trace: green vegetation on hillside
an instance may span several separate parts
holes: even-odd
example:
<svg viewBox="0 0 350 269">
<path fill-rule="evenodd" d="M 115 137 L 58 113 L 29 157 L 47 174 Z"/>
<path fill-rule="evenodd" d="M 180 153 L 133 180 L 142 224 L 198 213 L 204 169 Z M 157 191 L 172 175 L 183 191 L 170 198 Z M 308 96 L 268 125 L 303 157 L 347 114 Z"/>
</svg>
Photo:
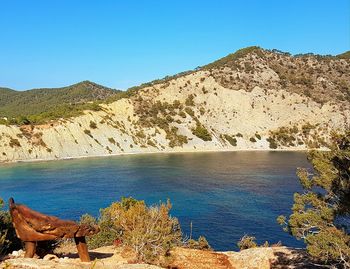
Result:
<svg viewBox="0 0 350 269">
<path fill-rule="evenodd" d="M 74 85 L 62 88 L 48 89 L 37 89 L 21 92 L 4 88 L 0 88 L 0 124 L 16 124 L 20 125 L 27 124 L 38 124 L 57 119 L 77 116 L 82 114 L 84 110 L 91 110 L 96 111 L 101 109 L 98 103 L 107 102 L 112 99 L 120 98 L 126 93 L 110 89 L 88 81 L 85 81 Z"/>
<path fill-rule="evenodd" d="M 262 50 L 260 47 L 256 46 L 250 46 L 252 47 L 243 48 L 238 50 L 234 53 L 228 55 L 222 58 L 207 65 L 203 66 L 203 69 L 210 69 L 217 68 L 232 64 L 235 61 L 247 55 L 248 54 L 253 52 L 258 53 Z"/>
<path fill-rule="evenodd" d="M 81 82 L 67 87 L 52 89 L 37 89 L 21 92 L 5 88 L 0 88 L 0 124 L 41 124 L 53 120 L 78 116 L 82 114 L 84 110 L 100 110 L 100 103 L 109 103 L 121 99 L 135 96 L 140 89 L 160 84 L 164 88 L 170 85 L 170 81 L 200 70 L 210 70 L 210 74 L 221 86 L 232 89 L 244 89 L 249 91 L 256 86 L 264 88 L 278 87 L 290 92 L 293 92 L 307 96 L 322 104 L 328 101 L 342 102 L 346 105 L 350 99 L 349 65 L 338 59 L 350 60 L 350 51 L 334 56 L 315 55 L 311 53 L 294 55 L 276 50 L 266 50 L 256 46 L 251 46 L 237 51 L 207 65 L 198 68 L 162 78 L 130 88 L 126 91 L 118 91 L 87 81 Z M 256 80 L 254 73 L 272 70 L 279 76 L 278 82 Z M 193 99 L 190 95 L 187 101 L 187 106 L 194 106 Z M 203 94 L 209 92 L 204 87 L 200 86 Z M 321 82 L 317 80 L 320 76 L 324 78 Z M 255 57 L 244 57 L 251 54 Z M 235 72 L 243 73 L 241 75 L 235 74 Z M 271 85 L 275 82 L 279 85 Z"/>
<path fill-rule="evenodd" d="M 337 58 L 344 59 L 350 59 L 350 51 L 347 51 L 343 53 L 336 56 Z"/>
<path fill-rule="evenodd" d="M 212 136 L 208 130 L 201 124 L 197 122 L 196 127 L 192 129 L 192 133 L 196 136 L 204 141 L 212 141 Z"/>
</svg>

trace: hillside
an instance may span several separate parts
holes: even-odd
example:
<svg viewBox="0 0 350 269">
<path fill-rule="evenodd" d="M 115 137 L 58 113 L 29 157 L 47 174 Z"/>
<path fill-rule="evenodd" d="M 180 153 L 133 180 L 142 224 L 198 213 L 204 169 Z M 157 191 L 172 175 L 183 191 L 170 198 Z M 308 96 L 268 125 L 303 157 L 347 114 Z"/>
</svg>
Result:
<svg viewBox="0 0 350 269">
<path fill-rule="evenodd" d="M 99 102 L 115 96 L 121 92 L 97 84 L 89 81 L 84 81 L 67 87 L 59 88 L 34 89 L 25 91 L 17 91 L 5 88 L 0 88 L 0 118 L 15 119 L 19 117 L 25 117 L 35 122 L 35 121 L 40 114 L 44 118 L 44 113 L 48 114 L 49 113 L 54 114 L 51 116 L 67 113 L 67 116 L 73 116 L 77 114 L 70 115 L 69 111 L 79 111 L 85 108 L 90 108 L 87 106 L 82 106 L 88 102 Z"/>
<path fill-rule="evenodd" d="M 126 92 L 114 94 L 107 89 L 108 94 L 92 94 L 87 97 L 75 99 L 75 95 L 55 98 L 64 102 L 84 102 L 95 100 L 96 96 L 103 100 L 92 109 L 80 110 L 76 115 L 68 114 L 43 119 L 49 120 L 40 125 L 0 125 L 0 161 L 50 159 L 130 153 L 223 150 L 265 150 L 269 149 L 298 150 L 326 147 L 332 131 L 341 131 L 349 127 L 350 111 L 350 59 L 342 56 L 322 56 L 310 54 L 293 56 L 276 50 L 266 50 L 256 47 L 250 47 L 236 52 L 196 70 L 182 73 L 133 88 Z M 17 110 L 22 114 L 26 113 L 21 103 L 3 103 L 17 105 Z M 3 89 L 5 96 L 10 96 L 18 93 Z M 37 100 L 33 106 L 42 102 Z"/>
</svg>

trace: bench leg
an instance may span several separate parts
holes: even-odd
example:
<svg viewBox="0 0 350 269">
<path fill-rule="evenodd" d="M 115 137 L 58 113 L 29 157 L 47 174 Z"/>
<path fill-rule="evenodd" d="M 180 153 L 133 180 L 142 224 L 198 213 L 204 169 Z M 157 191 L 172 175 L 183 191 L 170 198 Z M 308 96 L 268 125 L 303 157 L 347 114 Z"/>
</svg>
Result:
<svg viewBox="0 0 350 269">
<path fill-rule="evenodd" d="M 25 258 L 33 258 L 35 254 L 36 250 L 36 242 L 27 241 L 26 243 L 25 241 Z"/>
<path fill-rule="evenodd" d="M 85 237 L 75 237 L 74 239 L 76 244 L 79 256 L 82 262 L 90 262 L 90 257 L 88 251 L 87 245 L 86 242 Z"/>
</svg>

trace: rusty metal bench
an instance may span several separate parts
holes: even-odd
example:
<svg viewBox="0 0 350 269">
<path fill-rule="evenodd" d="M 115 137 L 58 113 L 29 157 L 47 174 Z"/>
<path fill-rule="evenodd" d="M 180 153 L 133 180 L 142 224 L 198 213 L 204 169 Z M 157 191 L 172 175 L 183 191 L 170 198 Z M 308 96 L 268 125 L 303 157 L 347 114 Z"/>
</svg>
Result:
<svg viewBox="0 0 350 269">
<path fill-rule="evenodd" d="M 42 214 L 31 209 L 24 205 L 19 204 L 15 204 L 13 198 L 9 198 L 9 206 L 13 224 L 17 235 L 25 244 L 25 257 L 32 258 L 36 251 L 36 243 L 39 241 L 55 240 L 63 238 L 74 238 L 81 261 L 86 262 L 90 261 L 88 250 L 85 238 L 85 236 L 93 235 L 99 232 L 99 226 L 78 225 L 75 221 L 69 221 L 61 220 L 55 217 Z"/>
</svg>

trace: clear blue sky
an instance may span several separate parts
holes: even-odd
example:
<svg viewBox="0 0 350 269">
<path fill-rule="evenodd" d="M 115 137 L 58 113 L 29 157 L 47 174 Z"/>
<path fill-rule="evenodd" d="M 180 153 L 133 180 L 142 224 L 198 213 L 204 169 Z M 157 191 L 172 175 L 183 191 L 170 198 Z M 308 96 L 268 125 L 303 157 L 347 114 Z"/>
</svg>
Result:
<svg viewBox="0 0 350 269">
<path fill-rule="evenodd" d="M 239 1 L 227 0 L 127 0 L 123 1 L 56 0 L 0 0 L 0 85 L 20 90 L 41 87 L 57 87 L 67 85 L 84 80 L 90 80 L 110 87 L 122 89 L 203 65 L 226 55 L 240 48 L 255 45 L 270 49 L 275 48 L 293 53 L 301 53 L 312 52 L 322 54 L 338 54 L 350 49 L 350 0 L 295 0 L 291 1 L 275 0 L 243 0 Z"/>
</svg>

